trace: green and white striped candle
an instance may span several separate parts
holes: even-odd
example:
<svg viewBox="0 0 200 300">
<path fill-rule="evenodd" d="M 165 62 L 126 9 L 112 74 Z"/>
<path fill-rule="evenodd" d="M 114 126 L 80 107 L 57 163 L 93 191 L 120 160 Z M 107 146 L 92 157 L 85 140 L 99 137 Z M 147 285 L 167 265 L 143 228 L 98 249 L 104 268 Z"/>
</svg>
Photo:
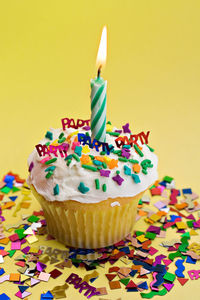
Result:
<svg viewBox="0 0 200 300">
<path fill-rule="evenodd" d="M 105 142 L 106 140 L 106 116 L 107 100 L 107 96 L 106 92 L 107 88 L 107 81 L 103 80 L 103 78 L 99 77 L 96 78 L 91 80 L 91 126 L 92 138 L 97 140 L 101 142 Z"/>
</svg>

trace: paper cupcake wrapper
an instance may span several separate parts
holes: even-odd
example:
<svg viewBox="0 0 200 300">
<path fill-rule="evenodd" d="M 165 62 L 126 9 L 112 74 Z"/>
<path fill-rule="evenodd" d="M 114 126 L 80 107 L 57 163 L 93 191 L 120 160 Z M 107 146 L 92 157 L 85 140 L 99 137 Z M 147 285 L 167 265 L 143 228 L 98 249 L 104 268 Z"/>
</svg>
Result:
<svg viewBox="0 0 200 300">
<path fill-rule="evenodd" d="M 44 212 L 44 215 L 47 223 L 48 233 L 56 238 L 60 242 L 68 246 L 82 248 L 99 248 L 111 245 L 121 240 L 131 232 L 135 223 L 135 219 L 137 210 L 137 205 L 144 192 L 130 198 L 127 197 L 121 198 L 108 199 L 99 203 L 90 204 L 82 203 L 73 200 L 59 201 L 49 201 L 37 193 L 37 192 L 33 186 L 31 188 L 34 195 L 40 203 Z M 118 201 L 121 205 L 112 207 L 111 203 Z"/>
</svg>

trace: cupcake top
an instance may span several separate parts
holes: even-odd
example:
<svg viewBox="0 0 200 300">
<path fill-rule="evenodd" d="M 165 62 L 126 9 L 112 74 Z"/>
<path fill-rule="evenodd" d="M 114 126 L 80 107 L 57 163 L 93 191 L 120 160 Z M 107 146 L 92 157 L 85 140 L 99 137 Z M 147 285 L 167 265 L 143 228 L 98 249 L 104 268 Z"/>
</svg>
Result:
<svg viewBox="0 0 200 300">
<path fill-rule="evenodd" d="M 158 161 L 153 149 L 147 145 L 147 137 L 146 139 L 140 135 L 140 138 L 130 132 L 128 123 L 120 130 L 107 123 L 106 143 L 101 143 L 90 138 L 91 134 L 89 125 L 78 129 L 68 128 L 64 130 L 51 128 L 30 155 L 28 159 L 29 173 L 28 183 L 33 185 L 38 193 L 44 197 L 47 201 L 57 201 L 74 200 L 83 203 L 97 203 L 109 198 L 113 198 L 113 206 L 120 204 L 114 198 L 121 197 L 133 197 L 146 189 L 156 181 L 158 177 L 157 172 L 157 163 Z"/>
</svg>

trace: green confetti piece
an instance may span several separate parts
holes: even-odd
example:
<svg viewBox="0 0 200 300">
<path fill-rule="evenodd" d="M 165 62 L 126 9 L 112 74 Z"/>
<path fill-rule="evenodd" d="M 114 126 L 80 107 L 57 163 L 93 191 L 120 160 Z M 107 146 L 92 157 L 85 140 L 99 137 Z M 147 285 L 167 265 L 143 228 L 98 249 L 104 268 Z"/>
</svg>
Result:
<svg viewBox="0 0 200 300">
<path fill-rule="evenodd" d="M 58 195 L 59 193 L 59 186 L 60 185 L 56 184 L 53 190 L 54 191 L 54 195 Z"/>
<path fill-rule="evenodd" d="M 48 165 L 55 162 L 57 160 L 56 156 L 55 158 L 53 158 L 45 162 L 46 165 Z"/>
<path fill-rule="evenodd" d="M 33 223 L 38 221 L 39 219 L 40 218 L 34 215 L 31 215 L 28 219 L 29 222 Z"/>
<path fill-rule="evenodd" d="M 96 189 L 100 189 L 100 183 L 98 177 L 96 180 L 95 178 L 95 183 Z"/>
<path fill-rule="evenodd" d="M 142 153 L 142 152 L 136 144 L 134 144 L 134 148 L 138 154 L 142 157 L 145 155 Z"/>
<path fill-rule="evenodd" d="M 89 156 L 93 161 L 95 157 L 94 156 L 90 154 Z"/>
<path fill-rule="evenodd" d="M 50 142 L 45 143 L 46 146 L 49 146 L 50 144 Z"/>
<path fill-rule="evenodd" d="M 172 182 L 174 178 L 173 178 L 169 176 L 165 176 L 163 179 L 163 181 L 167 181 L 165 182 L 170 183 Z"/>
<path fill-rule="evenodd" d="M 9 252 L 9 255 L 8 253 L 9 257 L 11 257 L 15 254 L 16 250 L 10 250 L 6 252 Z"/>
<path fill-rule="evenodd" d="M 102 187 L 103 192 L 106 192 L 107 188 L 107 185 L 105 184 L 103 184 Z"/>
<path fill-rule="evenodd" d="M 126 286 L 129 282 L 130 280 L 130 278 L 123 278 L 119 280 L 120 282 Z"/>
<path fill-rule="evenodd" d="M 12 189 L 6 186 L 4 186 L 4 187 L 0 189 L 1 192 L 5 194 L 8 194 L 11 190 Z"/>
<path fill-rule="evenodd" d="M 168 256 L 169 259 L 173 261 L 176 257 L 182 257 L 182 255 L 180 251 L 179 250 L 174 253 L 170 253 Z"/>
<path fill-rule="evenodd" d="M 112 132 L 106 131 L 106 134 L 108 134 L 112 136 L 117 136 L 117 137 L 121 134 L 118 132 Z"/>
<path fill-rule="evenodd" d="M 118 171 L 117 169 L 116 174 L 119 175 L 120 173 L 119 169 Z"/>
<path fill-rule="evenodd" d="M 77 162 L 80 162 L 80 159 L 77 154 L 73 153 L 72 156 Z"/>
<path fill-rule="evenodd" d="M 146 233 L 145 238 L 151 239 L 151 240 L 155 239 L 156 235 L 155 233 L 147 232 Z"/>
<path fill-rule="evenodd" d="M 173 282 L 175 280 L 176 276 L 175 274 L 168 272 L 167 271 L 163 278 L 164 279 L 168 281 Z"/>
<path fill-rule="evenodd" d="M 93 166 L 83 164 L 82 167 L 84 168 L 92 171 L 95 172 L 97 171 L 97 168 Z"/>
<path fill-rule="evenodd" d="M 14 193 L 18 191 L 20 191 L 20 189 L 14 186 L 12 189 L 13 194 Z"/>
<path fill-rule="evenodd" d="M 167 294 L 167 290 L 168 289 L 164 288 L 163 289 L 157 292 L 156 291 L 152 291 L 148 293 L 142 293 L 140 294 L 142 298 L 145 298 L 150 299 L 157 295 L 163 296 Z"/>
<path fill-rule="evenodd" d="M 23 232 L 26 230 L 23 228 L 18 228 L 20 229 L 15 229 L 15 231 L 14 232 L 18 234 L 20 240 L 21 239 L 22 239 L 26 236 Z"/>
<path fill-rule="evenodd" d="M 135 232 L 136 236 L 139 236 L 144 234 L 145 233 L 141 231 L 137 231 Z"/>
<path fill-rule="evenodd" d="M 178 248 L 179 251 L 182 252 L 186 252 L 187 250 L 188 244 L 189 246 L 188 239 L 191 238 L 185 235 L 181 238 L 181 243 L 182 243 Z"/>
</svg>

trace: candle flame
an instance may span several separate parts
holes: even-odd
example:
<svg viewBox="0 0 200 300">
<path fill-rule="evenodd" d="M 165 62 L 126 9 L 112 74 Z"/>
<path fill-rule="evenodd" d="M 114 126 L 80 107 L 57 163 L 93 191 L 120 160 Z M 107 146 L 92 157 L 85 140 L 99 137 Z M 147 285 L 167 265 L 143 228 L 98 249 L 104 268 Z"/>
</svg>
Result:
<svg viewBox="0 0 200 300">
<path fill-rule="evenodd" d="M 102 32 L 101 38 L 98 51 L 96 62 L 98 69 L 102 67 L 104 64 L 105 66 L 107 54 L 107 30 L 106 26 L 104 26 Z"/>
</svg>

